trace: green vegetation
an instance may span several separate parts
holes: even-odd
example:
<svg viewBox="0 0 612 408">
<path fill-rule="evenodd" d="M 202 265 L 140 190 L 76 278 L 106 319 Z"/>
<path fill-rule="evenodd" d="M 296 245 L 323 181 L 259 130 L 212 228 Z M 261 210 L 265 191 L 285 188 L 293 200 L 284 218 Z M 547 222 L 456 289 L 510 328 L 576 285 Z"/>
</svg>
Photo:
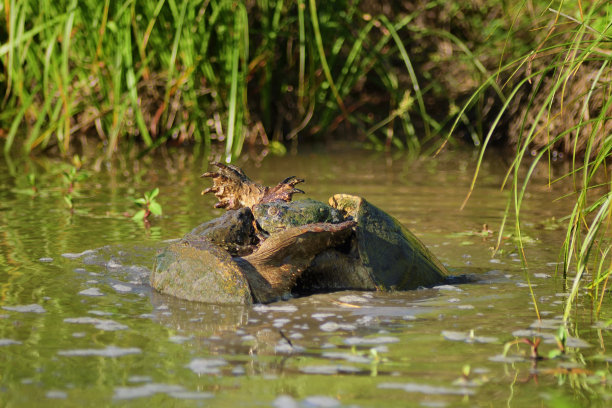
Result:
<svg viewBox="0 0 612 408">
<path fill-rule="evenodd" d="M 611 40 L 612 4 L 599 0 L 587 3 L 577 0 L 510 2 L 420 0 L 392 5 L 366 1 L 317 2 L 313 0 L 282 1 L 178 0 L 135 1 L 61 0 L 6 0 L 0 4 L 0 137 L 4 139 L 4 154 L 51 150 L 70 158 L 87 138 L 101 148 L 108 159 L 120 148 L 139 144 L 146 152 L 165 144 L 193 143 L 222 146 L 225 161 L 239 156 L 245 144 L 259 145 L 282 155 L 287 143 L 349 137 L 361 144 L 380 149 L 401 148 L 414 153 L 429 152 L 466 139 L 481 148 L 481 157 L 493 141 L 516 147 L 507 179 L 512 191 L 505 218 L 515 218 L 517 243 L 521 246 L 520 210 L 537 163 L 549 162 L 551 184 L 555 182 L 551 163 L 563 156 L 572 166 L 565 176 L 575 181 L 574 210 L 566 219 L 567 231 L 563 252 L 563 276 L 576 269 L 564 317 L 568 319 L 581 286 L 589 289 L 595 312 L 599 313 L 612 269 L 610 234 L 612 188 L 607 166 L 612 152 L 612 63 Z M 36 194 L 36 179 L 30 180 L 29 194 Z"/>
<path fill-rule="evenodd" d="M 145 221 L 145 226 L 148 221 L 150 215 L 154 215 L 158 216 L 162 214 L 162 206 L 155 200 L 159 193 L 159 188 L 154 188 L 153 190 L 144 193 L 143 197 L 138 198 L 134 199 L 134 203 L 142 208 L 131 218 L 137 221 Z"/>
<path fill-rule="evenodd" d="M 61 154 L 70 155 L 83 135 L 95 136 L 109 158 L 120 147 L 137 142 L 149 150 L 167 142 L 221 143 L 227 160 L 240 154 L 244 143 L 278 146 L 282 143 L 354 135 L 361 142 L 382 148 L 394 146 L 418 152 L 424 144 L 440 143 L 447 123 L 454 117 L 462 100 L 496 68 L 502 54 L 512 56 L 529 48 L 525 41 L 507 41 L 506 32 L 515 24 L 517 30 L 525 30 L 532 24 L 528 15 L 516 22 L 512 20 L 517 7 L 494 4 L 451 4 L 435 0 L 390 6 L 364 1 L 317 2 L 313 0 L 281 1 L 178 0 L 136 1 L 16 0 L 0 3 L 0 60 L 4 68 L 0 74 L 0 93 L 3 97 L 0 119 L 5 152 L 55 149 Z M 480 112 L 476 121 L 464 114 L 461 119 L 477 141 L 476 131 L 483 127 Z M 476 113 L 488 102 L 482 97 Z"/>
<path fill-rule="evenodd" d="M 528 186 L 537 166 L 543 161 L 548 163 L 549 183 L 565 178 L 571 178 L 575 187 L 570 195 L 575 203 L 573 210 L 566 220 L 567 232 L 562 251 L 562 272 L 564 280 L 570 280 L 569 269 L 576 269 L 565 306 L 564 321 L 569 318 L 581 287 L 588 289 L 593 311 L 599 315 L 612 271 L 612 242 L 610 238 L 612 227 L 612 179 L 607 168 L 612 156 L 612 52 L 610 46 L 612 39 L 612 7 L 609 2 L 597 1 L 590 3 L 587 9 L 579 1 L 562 3 L 563 10 L 548 9 L 552 17 L 546 28 L 546 36 L 535 48 L 522 57 L 502 67 L 481 86 L 471 99 L 484 92 L 500 77 L 519 77 L 483 141 L 479 163 L 504 114 L 514 105 L 525 104 L 524 108 L 515 115 L 517 125 L 513 127 L 516 152 L 506 178 L 512 191 L 506 212 L 507 219 L 513 207 L 519 246 L 522 250 L 520 209 L 525 199 Z M 555 179 L 552 164 L 560 154 L 567 154 L 571 164 L 570 171 Z M 472 190 L 478 175 L 477 171 L 472 186 Z M 574 13 L 565 13 L 568 8 Z"/>
</svg>

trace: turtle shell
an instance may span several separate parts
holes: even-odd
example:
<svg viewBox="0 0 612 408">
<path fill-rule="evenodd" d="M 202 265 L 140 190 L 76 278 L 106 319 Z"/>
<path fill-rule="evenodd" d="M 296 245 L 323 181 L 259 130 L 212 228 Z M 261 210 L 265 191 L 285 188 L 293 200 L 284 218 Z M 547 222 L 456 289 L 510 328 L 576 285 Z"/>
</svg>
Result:
<svg viewBox="0 0 612 408">
<path fill-rule="evenodd" d="M 280 201 L 261 203 L 254 206 L 252 210 L 255 218 L 261 228 L 268 233 L 271 234 L 290 228 L 309 224 L 320 223 L 324 223 L 337 224 L 346 221 L 342 212 L 324 203 L 307 198 L 302 200 L 287 202 Z"/>
<path fill-rule="evenodd" d="M 449 273 L 442 263 L 434 256 L 422 242 L 396 219 L 382 210 L 367 201 L 362 197 L 345 194 L 337 194 L 330 198 L 330 204 L 345 213 L 357 222 L 356 234 L 358 251 L 363 266 L 381 289 L 389 289 L 404 290 L 413 289 L 423 286 L 431 286 L 443 283 Z"/>
</svg>

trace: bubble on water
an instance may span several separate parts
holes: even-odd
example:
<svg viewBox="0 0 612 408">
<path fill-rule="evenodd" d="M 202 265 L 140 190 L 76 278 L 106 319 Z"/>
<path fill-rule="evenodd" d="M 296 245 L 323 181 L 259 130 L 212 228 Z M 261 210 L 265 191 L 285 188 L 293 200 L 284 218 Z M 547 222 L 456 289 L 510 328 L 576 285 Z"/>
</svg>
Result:
<svg viewBox="0 0 612 408">
<path fill-rule="evenodd" d="M 58 351 L 58 355 L 63 356 L 89 356 L 112 357 L 118 357 L 133 354 L 139 354 L 143 351 L 138 348 L 124 348 L 113 346 L 112 345 L 102 349 L 82 349 L 62 350 Z"/>
<path fill-rule="evenodd" d="M 54 259 L 50 257 L 41 257 L 40 259 L 39 257 L 39 262 L 48 263 L 53 262 Z"/>
<path fill-rule="evenodd" d="M 47 391 L 45 395 L 47 399 L 66 399 L 67 397 L 67 393 L 63 391 L 57 390 L 49 390 L 51 391 Z"/>
<path fill-rule="evenodd" d="M 431 408 L 444 408 L 448 406 L 449 405 L 445 402 L 441 401 L 421 401 L 420 404 L 420 406 Z"/>
<path fill-rule="evenodd" d="M 275 312 L 285 312 L 292 313 L 297 311 L 299 309 L 294 305 L 263 305 L 259 304 L 254 306 L 253 305 L 253 310 L 258 313 Z"/>
<path fill-rule="evenodd" d="M 73 334 L 72 332 L 72 337 L 77 338 L 83 338 L 87 335 L 86 334 L 85 332 L 74 332 Z"/>
<path fill-rule="evenodd" d="M 434 286 L 433 289 L 448 291 L 463 292 L 463 289 L 457 287 L 452 285 L 441 285 L 437 286 Z"/>
<path fill-rule="evenodd" d="M 231 372 L 233 376 L 240 376 L 245 374 L 246 372 L 244 367 L 240 365 L 238 365 L 233 368 Z"/>
<path fill-rule="evenodd" d="M 476 308 L 472 305 L 468 304 L 464 305 L 458 305 L 457 308 L 461 310 L 470 310 Z"/>
<path fill-rule="evenodd" d="M 169 339 L 170 342 L 178 344 L 182 344 L 193 339 L 193 336 L 187 336 L 173 335 L 175 336 L 170 336 Z"/>
<path fill-rule="evenodd" d="M 119 284 L 115 284 L 111 287 L 116 291 L 122 293 L 127 293 L 132 291 L 132 287 L 125 285 Z"/>
<path fill-rule="evenodd" d="M 152 381 L 152 378 L 149 376 L 137 376 L 136 375 L 128 377 L 127 381 L 131 383 L 148 382 Z"/>
<path fill-rule="evenodd" d="M 299 408 L 299 405 L 297 401 L 290 396 L 286 395 L 280 395 L 273 401 L 272 405 L 276 408 Z"/>
<path fill-rule="evenodd" d="M 256 340 L 256 337 L 252 335 L 247 334 L 247 335 L 242 336 L 241 339 L 244 342 L 251 342 Z"/>
<path fill-rule="evenodd" d="M 46 311 L 41 305 L 37 304 L 31 304 L 27 305 L 5 306 L 1 306 L 5 310 L 23 313 L 45 313 Z"/>
<path fill-rule="evenodd" d="M 169 310 L 169 306 L 164 304 L 165 305 L 161 305 L 156 308 L 156 310 Z"/>
<path fill-rule="evenodd" d="M 370 358 L 365 356 L 360 355 L 346 352 L 326 352 L 322 353 L 322 358 L 335 359 L 339 359 L 344 360 L 348 362 L 355 363 L 362 363 L 367 364 L 371 362 Z"/>
<path fill-rule="evenodd" d="M 174 392 L 170 392 L 168 395 L 174 398 L 181 399 L 199 400 L 204 399 L 209 399 L 214 397 L 214 394 L 206 392 L 190 391 L 178 391 Z"/>
<path fill-rule="evenodd" d="M 176 385 L 170 385 L 154 383 L 151 383 L 140 386 L 132 387 L 119 387 L 115 388 L 115 392 L 113 398 L 118 399 L 130 399 L 148 397 L 158 393 L 167 393 L 180 392 L 185 391 L 183 387 Z"/>
<path fill-rule="evenodd" d="M 566 339 L 566 344 L 565 342 L 566 347 L 581 348 L 585 348 L 592 347 L 592 345 L 585 341 L 576 337 L 568 336 Z"/>
<path fill-rule="evenodd" d="M 370 301 L 363 296 L 355 295 L 345 295 L 347 296 L 342 296 L 338 299 L 340 302 L 349 303 L 364 303 Z"/>
<path fill-rule="evenodd" d="M 384 336 L 379 337 L 367 338 L 353 337 L 349 337 L 343 340 L 346 345 L 360 345 L 373 346 L 377 345 L 384 344 L 396 343 L 400 341 L 398 337 Z"/>
<path fill-rule="evenodd" d="M 479 336 L 475 336 L 473 332 L 465 332 L 447 331 L 445 330 L 441 332 L 443 337 L 447 340 L 454 341 L 462 341 L 468 343 L 494 343 L 499 341 L 496 337 Z"/>
<path fill-rule="evenodd" d="M 96 253 L 96 251 L 94 250 L 85 250 L 85 251 L 78 253 L 67 253 L 61 254 L 62 257 L 70 259 L 77 259 L 86 255 L 92 255 Z"/>
<path fill-rule="evenodd" d="M 413 383 L 380 383 L 377 387 L 381 389 L 400 389 L 407 392 L 424 394 L 429 395 L 474 395 L 475 391 L 467 388 L 454 388 Z"/>
<path fill-rule="evenodd" d="M 130 328 L 129 327 L 112 320 L 106 319 L 102 319 L 90 317 L 79 317 L 75 318 L 65 318 L 64 322 L 68 323 L 81 324 L 93 324 L 95 328 L 106 331 L 110 331 L 123 330 Z"/>
<path fill-rule="evenodd" d="M 281 354 L 286 354 L 293 353 L 295 350 L 293 346 L 285 341 L 282 341 L 284 342 L 275 345 L 275 352 Z"/>
<path fill-rule="evenodd" d="M 331 332 L 336 330 L 340 327 L 339 326 L 337 323 L 333 322 L 327 322 L 319 326 L 322 331 Z"/>
<path fill-rule="evenodd" d="M 552 277 L 551 276 L 550 274 L 542 273 L 535 273 L 533 276 L 536 278 L 540 278 L 544 279 Z"/>
<path fill-rule="evenodd" d="M 0 338 L 0 346 L 19 345 L 23 343 L 21 342 L 16 340 L 4 338 Z"/>
<path fill-rule="evenodd" d="M 273 322 L 273 326 L 277 328 L 279 328 L 290 322 L 290 319 L 283 318 L 281 319 L 275 319 Z"/>
<path fill-rule="evenodd" d="M 104 292 L 103 294 L 100 289 L 96 287 L 92 287 L 81 291 L 78 293 L 79 295 L 96 297 L 103 296 L 104 296 Z"/>
<path fill-rule="evenodd" d="M 114 314 L 111 312 L 102 311 L 98 310 L 91 310 L 87 313 L 99 316 L 110 316 Z"/>
<path fill-rule="evenodd" d="M 106 263 L 106 267 L 109 269 L 116 269 L 122 267 L 122 264 L 116 260 L 115 259 L 111 259 Z"/>
<path fill-rule="evenodd" d="M 495 362 L 508 363 L 512 364 L 513 363 L 527 361 L 524 357 L 518 356 L 513 356 L 515 355 L 510 356 L 501 354 L 499 354 L 488 358 L 489 361 Z"/>
<path fill-rule="evenodd" d="M 457 298 L 451 298 L 447 300 L 447 302 L 452 303 L 456 303 L 461 301 L 461 299 Z"/>
<path fill-rule="evenodd" d="M 330 317 L 335 317 L 335 314 L 331 313 L 314 313 L 316 314 L 312 314 L 311 317 L 317 320 L 322 321 Z"/>
<path fill-rule="evenodd" d="M 302 402 L 303 407 L 331 408 L 336 407 L 341 405 L 337 399 L 331 397 L 325 396 L 312 396 L 305 398 Z"/>
<path fill-rule="evenodd" d="M 332 332 L 340 329 L 349 331 L 357 329 L 356 328 L 356 326 L 352 324 L 339 323 L 331 322 L 327 322 L 319 326 L 322 331 L 328 332 Z"/>
<path fill-rule="evenodd" d="M 198 358 L 191 361 L 186 367 L 190 369 L 197 374 L 220 374 L 221 372 L 220 367 L 226 366 L 228 364 L 226 360 L 220 359 L 210 359 Z"/>
<path fill-rule="evenodd" d="M 539 285 L 533 283 L 529 284 L 521 282 L 517 282 L 516 285 L 518 287 L 536 287 Z"/>
<path fill-rule="evenodd" d="M 341 374 L 359 373 L 364 370 L 352 366 L 338 365 L 311 365 L 309 366 L 300 367 L 299 371 L 305 374 L 331 375 Z"/>
<path fill-rule="evenodd" d="M 494 258 L 492 259 L 490 259 L 489 262 L 491 263 L 500 264 L 502 263 L 501 260 Z"/>
<path fill-rule="evenodd" d="M 535 320 L 529 327 L 535 329 L 551 329 L 555 330 L 557 329 L 564 324 L 562 320 L 560 319 L 543 319 L 539 320 Z"/>
</svg>

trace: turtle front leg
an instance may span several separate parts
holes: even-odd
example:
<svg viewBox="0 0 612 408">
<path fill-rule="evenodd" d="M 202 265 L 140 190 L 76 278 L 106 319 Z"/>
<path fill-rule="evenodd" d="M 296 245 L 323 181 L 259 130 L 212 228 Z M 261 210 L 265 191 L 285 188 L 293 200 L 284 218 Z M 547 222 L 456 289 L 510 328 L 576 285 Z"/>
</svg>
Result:
<svg viewBox="0 0 612 408">
<path fill-rule="evenodd" d="M 215 204 L 214 208 L 224 208 L 228 210 L 237 209 L 244 207 L 251 207 L 261 201 L 268 189 L 250 180 L 242 170 L 238 167 L 217 162 L 210 163 L 218 170 L 204 173 L 200 177 L 211 177 L 214 185 L 202 191 L 203 195 L 211 192 L 215 194 L 219 201 Z"/>
<path fill-rule="evenodd" d="M 238 167 L 217 162 L 214 162 L 210 164 L 218 169 L 205 173 L 200 176 L 212 178 L 213 186 L 202 191 L 202 195 L 213 192 L 219 201 L 213 206 L 216 208 L 224 208 L 228 210 L 239 209 L 243 207 L 252 207 L 257 204 L 261 203 L 277 201 L 283 201 L 288 202 L 292 200 L 293 194 L 305 192 L 294 186 L 305 181 L 293 176 L 285 179 L 276 186 L 271 188 L 260 185 L 250 180 L 246 174 Z"/>
</svg>

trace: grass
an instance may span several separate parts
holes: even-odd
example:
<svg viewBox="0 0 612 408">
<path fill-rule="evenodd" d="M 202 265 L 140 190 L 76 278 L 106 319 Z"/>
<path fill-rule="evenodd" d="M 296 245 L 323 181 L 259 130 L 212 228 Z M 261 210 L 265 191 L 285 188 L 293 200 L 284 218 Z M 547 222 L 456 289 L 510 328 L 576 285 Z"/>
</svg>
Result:
<svg viewBox="0 0 612 408">
<path fill-rule="evenodd" d="M 419 152 L 425 144 L 437 143 L 452 115 L 457 95 L 446 96 L 445 85 L 420 67 L 437 56 L 434 48 L 441 43 L 452 43 L 468 74 L 477 79 L 489 71 L 481 62 L 484 48 L 474 51 L 469 47 L 486 42 L 481 32 L 493 10 L 497 27 L 505 24 L 504 12 L 499 5 L 489 5 L 483 10 L 469 6 L 463 13 L 475 22 L 474 28 L 455 33 L 422 23 L 427 10 L 437 10 L 442 15 L 451 10 L 445 2 L 422 0 L 416 8 L 399 7 L 386 15 L 375 3 L 346 1 L 331 2 L 267 0 L 253 1 L 208 0 L 158 0 L 150 2 L 77 0 L 8 0 L 0 4 L 0 46 L 2 112 L 0 120 L 6 155 L 54 149 L 70 158 L 82 134 L 94 138 L 109 158 L 121 147 L 137 143 L 150 151 L 163 143 L 185 143 L 223 144 L 226 161 L 239 156 L 244 144 L 320 140 L 327 135 L 352 134 L 357 141 L 383 149 L 393 146 Z M 497 43 L 504 30 L 497 30 Z"/>
<path fill-rule="evenodd" d="M 476 98 L 500 78 L 522 78 L 513 86 L 483 140 L 478 168 L 485 152 L 504 115 L 512 104 L 524 103 L 525 107 L 520 115 L 514 141 L 516 148 L 514 159 L 508 171 L 505 184 L 510 184 L 511 194 L 504 221 L 513 216 L 519 238 L 521 227 L 520 210 L 526 198 L 526 192 L 536 166 L 543 161 L 548 161 L 550 184 L 557 182 L 552 175 L 552 162 L 561 152 L 569 156 L 571 170 L 561 178 L 571 178 L 574 183 L 574 191 L 569 198 L 575 203 L 572 211 L 566 219 L 567 231 L 561 254 L 563 279 L 568 282 L 568 292 L 563 319 L 569 320 L 581 294 L 593 299 L 583 304 L 594 304 L 593 312 L 599 316 L 612 272 L 612 261 L 610 232 L 612 228 L 612 180 L 608 167 L 612 154 L 612 68 L 612 53 L 609 46 L 612 39 L 612 8 L 607 1 L 590 2 L 587 9 L 579 1 L 559 4 L 559 10 L 551 8 L 543 17 L 549 22 L 544 26 L 545 36 L 541 43 L 526 55 L 503 66 L 483 84 L 466 104 L 454 124 L 459 124 L 461 114 L 466 111 Z M 470 192 L 474 188 L 478 175 L 477 169 Z M 523 176 L 521 171 L 525 166 L 529 169 Z"/>
</svg>

